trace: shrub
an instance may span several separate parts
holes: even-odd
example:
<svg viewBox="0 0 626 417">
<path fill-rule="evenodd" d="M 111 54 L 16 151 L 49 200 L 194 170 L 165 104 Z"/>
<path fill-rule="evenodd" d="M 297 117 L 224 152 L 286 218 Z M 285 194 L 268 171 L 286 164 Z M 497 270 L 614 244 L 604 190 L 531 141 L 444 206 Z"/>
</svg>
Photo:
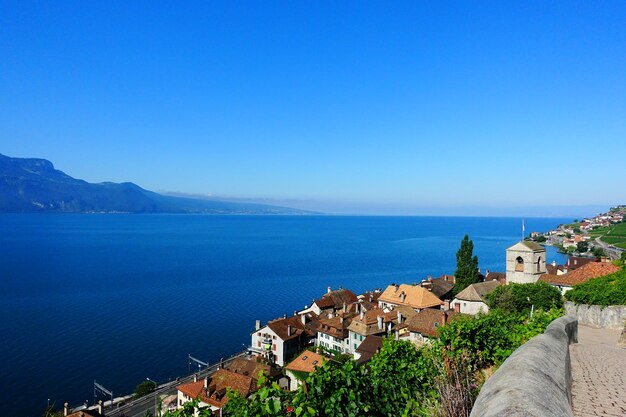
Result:
<svg viewBox="0 0 626 417">
<path fill-rule="evenodd" d="M 575 285 L 572 290 L 568 291 L 565 295 L 566 299 L 577 304 L 582 304 L 606 306 L 611 305 L 626 305 L 626 270 L 623 269 L 613 274 L 593 279 L 581 284 Z"/>
<path fill-rule="evenodd" d="M 525 315 L 529 315 L 532 306 L 537 310 L 542 310 L 547 311 L 554 308 L 559 309 L 563 307 L 562 295 L 558 289 L 544 282 L 538 282 L 533 284 L 516 284 L 514 283 L 504 286 L 497 287 L 494 291 L 486 295 L 487 303 L 490 309 L 500 309 L 509 312 Z"/>
</svg>

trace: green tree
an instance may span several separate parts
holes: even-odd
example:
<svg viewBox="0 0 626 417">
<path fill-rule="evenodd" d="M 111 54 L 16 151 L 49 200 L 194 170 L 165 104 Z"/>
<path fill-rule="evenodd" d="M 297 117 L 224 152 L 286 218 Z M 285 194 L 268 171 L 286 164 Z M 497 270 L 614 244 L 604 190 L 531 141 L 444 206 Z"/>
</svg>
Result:
<svg viewBox="0 0 626 417">
<path fill-rule="evenodd" d="M 135 388 L 134 393 L 135 398 L 143 397 L 144 396 L 149 394 L 150 393 L 154 392 L 155 388 L 155 384 L 151 381 L 143 381 Z"/>
<path fill-rule="evenodd" d="M 388 337 L 384 341 L 380 351 L 369 363 L 369 378 L 372 389 L 372 398 L 374 405 L 374 409 L 386 416 L 401 416 L 418 407 L 417 399 L 419 395 L 434 395 L 434 387 L 435 369 L 433 365 L 433 354 L 427 347 L 416 349 L 414 345 L 407 341 L 396 341 Z"/>
<path fill-rule="evenodd" d="M 589 249 L 589 245 L 586 241 L 582 241 L 577 243 L 577 251 L 580 253 L 586 253 Z"/>
<path fill-rule="evenodd" d="M 478 260 L 477 256 L 473 255 L 473 242 L 470 240 L 468 235 L 465 235 L 461 242 L 460 247 L 456 254 L 457 266 L 455 273 L 455 285 L 453 289 L 454 294 L 457 294 L 472 284 L 480 281 L 480 275 L 478 269 Z"/>
<path fill-rule="evenodd" d="M 498 309 L 506 312 L 524 315 L 528 315 L 533 305 L 536 310 L 547 311 L 551 309 L 561 309 L 563 305 L 562 295 L 558 289 L 544 282 L 538 282 L 533 284 L 517 284 L 513 283 L 505 286 L 501 286 L 486 295 L 487 303 L 490 309 Z"/>
<path fill-rule="evenodd" d="M 606 256 L 606 253 L 602 247 L 594 247 L 592 250 L 593 257 L 594 256 L 598 258 Z"/>
</svg>

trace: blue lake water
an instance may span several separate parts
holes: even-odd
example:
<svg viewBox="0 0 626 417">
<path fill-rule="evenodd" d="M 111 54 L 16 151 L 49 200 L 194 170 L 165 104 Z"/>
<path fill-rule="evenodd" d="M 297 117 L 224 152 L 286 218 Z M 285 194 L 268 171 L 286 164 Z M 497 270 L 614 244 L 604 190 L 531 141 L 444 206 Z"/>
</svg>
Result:
<svg viewBox="0 0 626 417">
<path fill-rule="evenodd" d="M 4 415 L 39 417 L 49 400 L 59 406 L 66 400 L 74 405 L 93 400 L 93 379 L 119 394 L 127 393 L 147 377 L 163 382 L 188 373 L 188 354 L 212 362 L 244 348 L 256 319 L 268 320 L 299 309 L 324 293 L 327 286 L 349 288 L 356 292 L 385 286 L 393 282 L 416 282 L 428 276 L 454 272 L 456 251 L 465 232 L 470 235 L 482 270 L 504 271 L 505 249 L 520 239 L 520 218 L 409 217 L 140 215 L 0 215 L 0 322 L 0 403 Z M 571 219 L 526 219 L 526 231 L 544 231 Z M 562 256 L 548 247 L 548 261 L 563 262 Z"/>
</svg>

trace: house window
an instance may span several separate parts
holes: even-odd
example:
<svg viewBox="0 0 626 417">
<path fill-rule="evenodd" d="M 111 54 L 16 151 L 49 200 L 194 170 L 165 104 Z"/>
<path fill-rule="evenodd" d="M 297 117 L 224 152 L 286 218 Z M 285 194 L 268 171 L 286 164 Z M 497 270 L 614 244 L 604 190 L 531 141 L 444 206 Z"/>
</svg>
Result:
<svg viewBox="0 0 626 417">
<path fill-rule="evenodd" d="M 258 341 L 258 347 L 261 347 L 261 341 Z"/>
<path fill-rule="evenodd" d="M 354 338 L 356 341 L 357 337 L 357 334 L 354 334 Z"/>
<path fill-rule="evenodd" d="M 363 341 L 363 337 L 361 334 L 360 339 L 360 341 Z"/>
<path fill-rule="evenodd" d="M 272 346 L 272 350 L 276 350 L 276 344 L 273 344 Z"/>
<path fill-rule="evenodd" d="M 354 347 L 355 351 L 357 349 L 357 345 L 355 342 Z"/>
</svg>

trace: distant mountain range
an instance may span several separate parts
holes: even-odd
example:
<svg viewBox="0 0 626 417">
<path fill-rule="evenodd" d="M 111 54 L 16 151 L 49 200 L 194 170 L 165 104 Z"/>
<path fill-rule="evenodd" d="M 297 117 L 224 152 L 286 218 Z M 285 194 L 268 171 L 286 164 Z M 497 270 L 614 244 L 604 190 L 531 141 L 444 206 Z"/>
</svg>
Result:
<svg viewBox="0 0 626 417">
<path fill-rule="evenodd" d="M 51 162 L 45 159 L 25 158 L 13 158 L 0 154 L 0 212 L 62 212 L 85 213 L 189 213 L 222 214 L 312 214 L 312 212 L 278 206 L 213 199 L 197 199 L 158 194 L 144 189 L 133 183 L 128 182 L 122 183 L 90 183 L 74 178 L 55 168 Z"/>
</svg>

